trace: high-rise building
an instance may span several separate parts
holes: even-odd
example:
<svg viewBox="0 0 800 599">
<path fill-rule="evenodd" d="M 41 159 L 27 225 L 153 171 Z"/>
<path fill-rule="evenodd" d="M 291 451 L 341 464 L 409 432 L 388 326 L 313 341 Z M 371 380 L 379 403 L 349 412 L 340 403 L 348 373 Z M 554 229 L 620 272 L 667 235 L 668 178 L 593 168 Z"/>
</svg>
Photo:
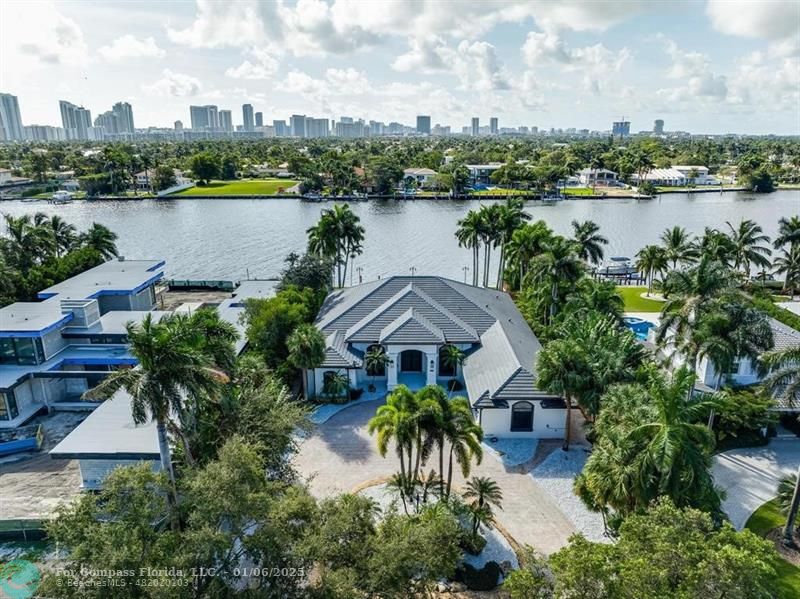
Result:
<svg viewBox="0 0 800 599">
<path fill-rule="evenodd" d="M 431 120 L 430 116 L 420 115 L 416 117 L 416 129 L 417 133 L 426 135 L 430 135 L 431 131 Z"/>
<path fill-rule="evenodd" d="M 95 119 L 93 124 L 95 128 L 102 137 L 110 136 L 114 136 L 119 133 L 120 125 L 118 117 L 112 110 L 100 114 Z"/>
<path fill-rule="evenodd" d="M 63 128 L 43 125 L 31 125 L 29 126 L 24 126 L 23 129 L 25 139 L 35 141 L 63 141 L 67 139 Z"/>
<path fill-rule="evenodd" d="M 493 135 L 498 135 L 499 133 L 498 118 L 496 117 L 491 117 L 490 120 L 490 134 Z"/>
<path fill-rule="evenodd" d="M 249 132 L 253 132 L 255 127 L 253 106 L 250 104 L 242 104 L 243 124 L 243 130 Z"/>
<path fill-rule="evenodd" d="M 613 122 L 612 129 L 612 136 L 621 138 L 626 137 L 630 135 L 630 121 L 619 121 L 617 122 Z"/>
<path fill-rule="evenodd" d="M 90 139 L 90 130 L 92 126 L 91 112 L 87 109 L 81 106 L 77 106 L 67 101 L 62 100 L 59 103 L 63 127 L 65 131 L 67 140 L 83 140 Z"/>
<path fill-rule="evenodd" d="M 480 133 L 480 129 L 479 118 L 474 116 L 471 120 L 471 135 L 474 136 L 478 136 Z"/>
<path fill-rule="evenodd" d="M 229 132 L 233 132 L 233 127 L 232 114 L 230 110 L 220 110 L 218 113 L 219 123 L 219 127 L 222 131 Z"/>
<path fill-rule="evenodd" d="M 174 123 L 174 129 L 176 133 L 182 133 L 184 128 L 183 124 L 181 120 L 176 120 Z"/>
<path fill-rule="evenodd" d="M 118 102 L 112 106 L 112 111 L 116 117 L 117 121 L 118 133 L 123 134 L 134 134 L 134 122 L 132 110 L 132 106 L 126 102 Z"/>
<path fill-rule="evenodd" d="M 664 120 L 660 119 L 656 119 L 654 122 L 654 126 L 653 130 L 654 134 L 659 135 L 663 135 L 664 131 Z"/>
<path fill-rule="evenodd" d="M 287 124 L 285 120 L 273 120 L 273 125 L 274 135 L 277 137 L 288 137 L 291 133 Z"/>
<path fill-rule="evenodd" d="M 355 121 L 352 118 L 344 117 L 339 122 L 335 123 L 335 134 L 337 137 L 348 138 L 357 138 L 365 136 L 365 125 L 364 121 L 359 119 Z M 342 120 L 346 118 L 348 120 Z"/>
<path fill-rule="evenodd" d="M 11 94 L 4 93 L 0 93 L 0 140 L 24 140 L 24 133 L 17 97 Z"/>
<path fill-rule="evenodd" d="M 290 133 L 292 137 L 306 138 L 306 119 L 305 115 L 292 115 L 290 118 Z"/>
<path fill-rule="evenodd" d="M 255 115 L 255 126 L 258 127 L 262 127 L 264 126 L 263 117 L 263 113 L 261 112 L 256 112 Z"/>
<path fill-rule="evenodd" d="M 306 117 L 305 122 L 305 131 L 306 137 L 313 138 L 328 137 L 330 133 L 329 123 L 329 119 Z"/>
<path fill-rule="evenodd" d="M 219 124 L 218 109 L 216 105 L 206 105 L 204 106 L 190 106 L 190 115 L 191 127 L 193 131 L 202 131 L 215 130 L 219 128 Z"/>
</svg>

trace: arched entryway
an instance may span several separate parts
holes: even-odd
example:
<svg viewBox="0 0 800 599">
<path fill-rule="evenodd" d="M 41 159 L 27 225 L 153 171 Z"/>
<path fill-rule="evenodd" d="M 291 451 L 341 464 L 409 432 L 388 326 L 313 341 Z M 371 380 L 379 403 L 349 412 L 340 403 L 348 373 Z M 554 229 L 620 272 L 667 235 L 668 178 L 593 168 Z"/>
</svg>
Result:
<svg viewBox="0 0 800 599">
<path fill-rule="evenodd" d="M 400 353 L 400 373 L 421 373 L 424 371 L 425 361 L 425 355 L 420 350 L 406 350 Z"/>
</svg>

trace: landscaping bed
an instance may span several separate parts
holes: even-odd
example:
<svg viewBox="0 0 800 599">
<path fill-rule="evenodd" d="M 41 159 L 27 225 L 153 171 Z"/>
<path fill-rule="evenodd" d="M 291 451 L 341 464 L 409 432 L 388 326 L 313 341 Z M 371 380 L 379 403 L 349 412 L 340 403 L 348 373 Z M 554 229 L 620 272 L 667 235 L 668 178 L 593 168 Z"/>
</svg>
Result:
<svg viewBox="0 0 800 599">
<path fill-rule="evenodd" d="M 745 527 L 758 535 L 775 542 L 776 549 L 782 558 L 775 565 L 778 576 L 777 583 L 780 596 L 787 599 L 800 597 L 800 553 L 796 550 L 792 551 L 785 548 L 780 541 L 785 518 L 776 501 L 772 500 L 764 504 L 750 516 Z M 800 538 L 795 534 L 795 541 L 800 544 Z"/>
</svg>

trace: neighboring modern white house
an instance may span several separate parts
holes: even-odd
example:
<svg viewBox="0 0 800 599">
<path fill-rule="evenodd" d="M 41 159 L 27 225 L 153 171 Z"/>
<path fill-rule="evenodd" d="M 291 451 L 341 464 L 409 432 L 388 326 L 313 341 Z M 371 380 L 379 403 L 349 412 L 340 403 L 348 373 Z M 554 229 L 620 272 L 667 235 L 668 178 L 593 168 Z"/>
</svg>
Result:
<svg viewBox="0 0 800 599">
<path fill-rule="evenodd" d="M 694 184 L 695 185 L 717 185 L 720 183 L 715 177 L 710 177 L 708 173 L 709 169 L 703 166 L 685 166 L 681 165 L 668 168 L 656 168 L 649 171 L 643 176 L 644 180 L 658 186 L 682 186 Z M 639 177 L 635 172 L 631 177 L 634 182 L 639 183 Z"/>
<path fill-rule="evenodd" d="M 478 164 L 469 164 L 465 165 L 469 173 L 470 181 L 470 185 L 487 185 L 492 183 L 491 176 L 494 172 L 504 166 L 504 163 L 498 163 Z"/>
<path fill-rule="evenodd" d="M 478 288 L 437 276 L 397 276 L 335 291 L 328 296 L 315 323 L 326 338 L 326 357 L 322 366 L 306 371 L 309 395 L 325 395 L 327 381 L 337 374 L 346 376 L 352 389 L 366 388 L 371 384 L 389 391 L 402 384 L 414 389 L 433 384 L 446 385 L 455 378 L 464 389 L 454 393 L 468 398 L 487 438 L 502 437 L 563 438 L 566 411 L 564 399 L 536 389 L 535 362 L 541 345 L 508 295 L 495 290 Z M 379 372 L 368 372 L 364 360 L 366 353 L 372 349 L 386 353 L 391 362 Z M 466 357 L 462 366 L 454 368 L 444 359 L 442 349 L 450 344 L 461 349 Z"/>
<path fill-rule="evenodd" d="M 618 184 L 616 172 L 604 168 L 598 169 L 591 169 L 588 168 L 579 170 L 577 174 L 582 185 L 589 186 L 615 186 Z"/>
</svg>

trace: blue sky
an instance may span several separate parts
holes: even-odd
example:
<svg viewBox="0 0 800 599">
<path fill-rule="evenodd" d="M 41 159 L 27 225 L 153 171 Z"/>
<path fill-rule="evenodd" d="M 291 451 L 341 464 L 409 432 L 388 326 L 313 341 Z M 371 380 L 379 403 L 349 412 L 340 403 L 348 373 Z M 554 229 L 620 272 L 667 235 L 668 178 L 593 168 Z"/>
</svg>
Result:
<svg viewBox="0 0 800 599">
<path fill-rule="evenodd" d="M 170 126 L 178 118 L 188 125 L 188 105 L 210 103 L 233 111 L 234 123 L 241 123 L 241 103 L 249 102 L 270 121 L 298 113 L 331 118 L 342 116 L 413 123 L 415 114 L 430 114 L 433 122 L 460 128 L 476 115 L 485 123 L 495 115 L 503 126 L 608 129 L 612 120 L 627 116 L 634 131 L 650 129 L 655 118 L 663 118 L 669 131 L 800 134 L 800 1 L 649 1 L 494 1 L 308 0 L 213 2 L 63 2 L 6 0 L 0 4 L 0 91 L 18 95 L 24 124 L 59 124 L 58 99 L 66 99 L 90 108 L 95 116 L 121 99 L 132 103 L 137 126 Z"/>
</svg>

